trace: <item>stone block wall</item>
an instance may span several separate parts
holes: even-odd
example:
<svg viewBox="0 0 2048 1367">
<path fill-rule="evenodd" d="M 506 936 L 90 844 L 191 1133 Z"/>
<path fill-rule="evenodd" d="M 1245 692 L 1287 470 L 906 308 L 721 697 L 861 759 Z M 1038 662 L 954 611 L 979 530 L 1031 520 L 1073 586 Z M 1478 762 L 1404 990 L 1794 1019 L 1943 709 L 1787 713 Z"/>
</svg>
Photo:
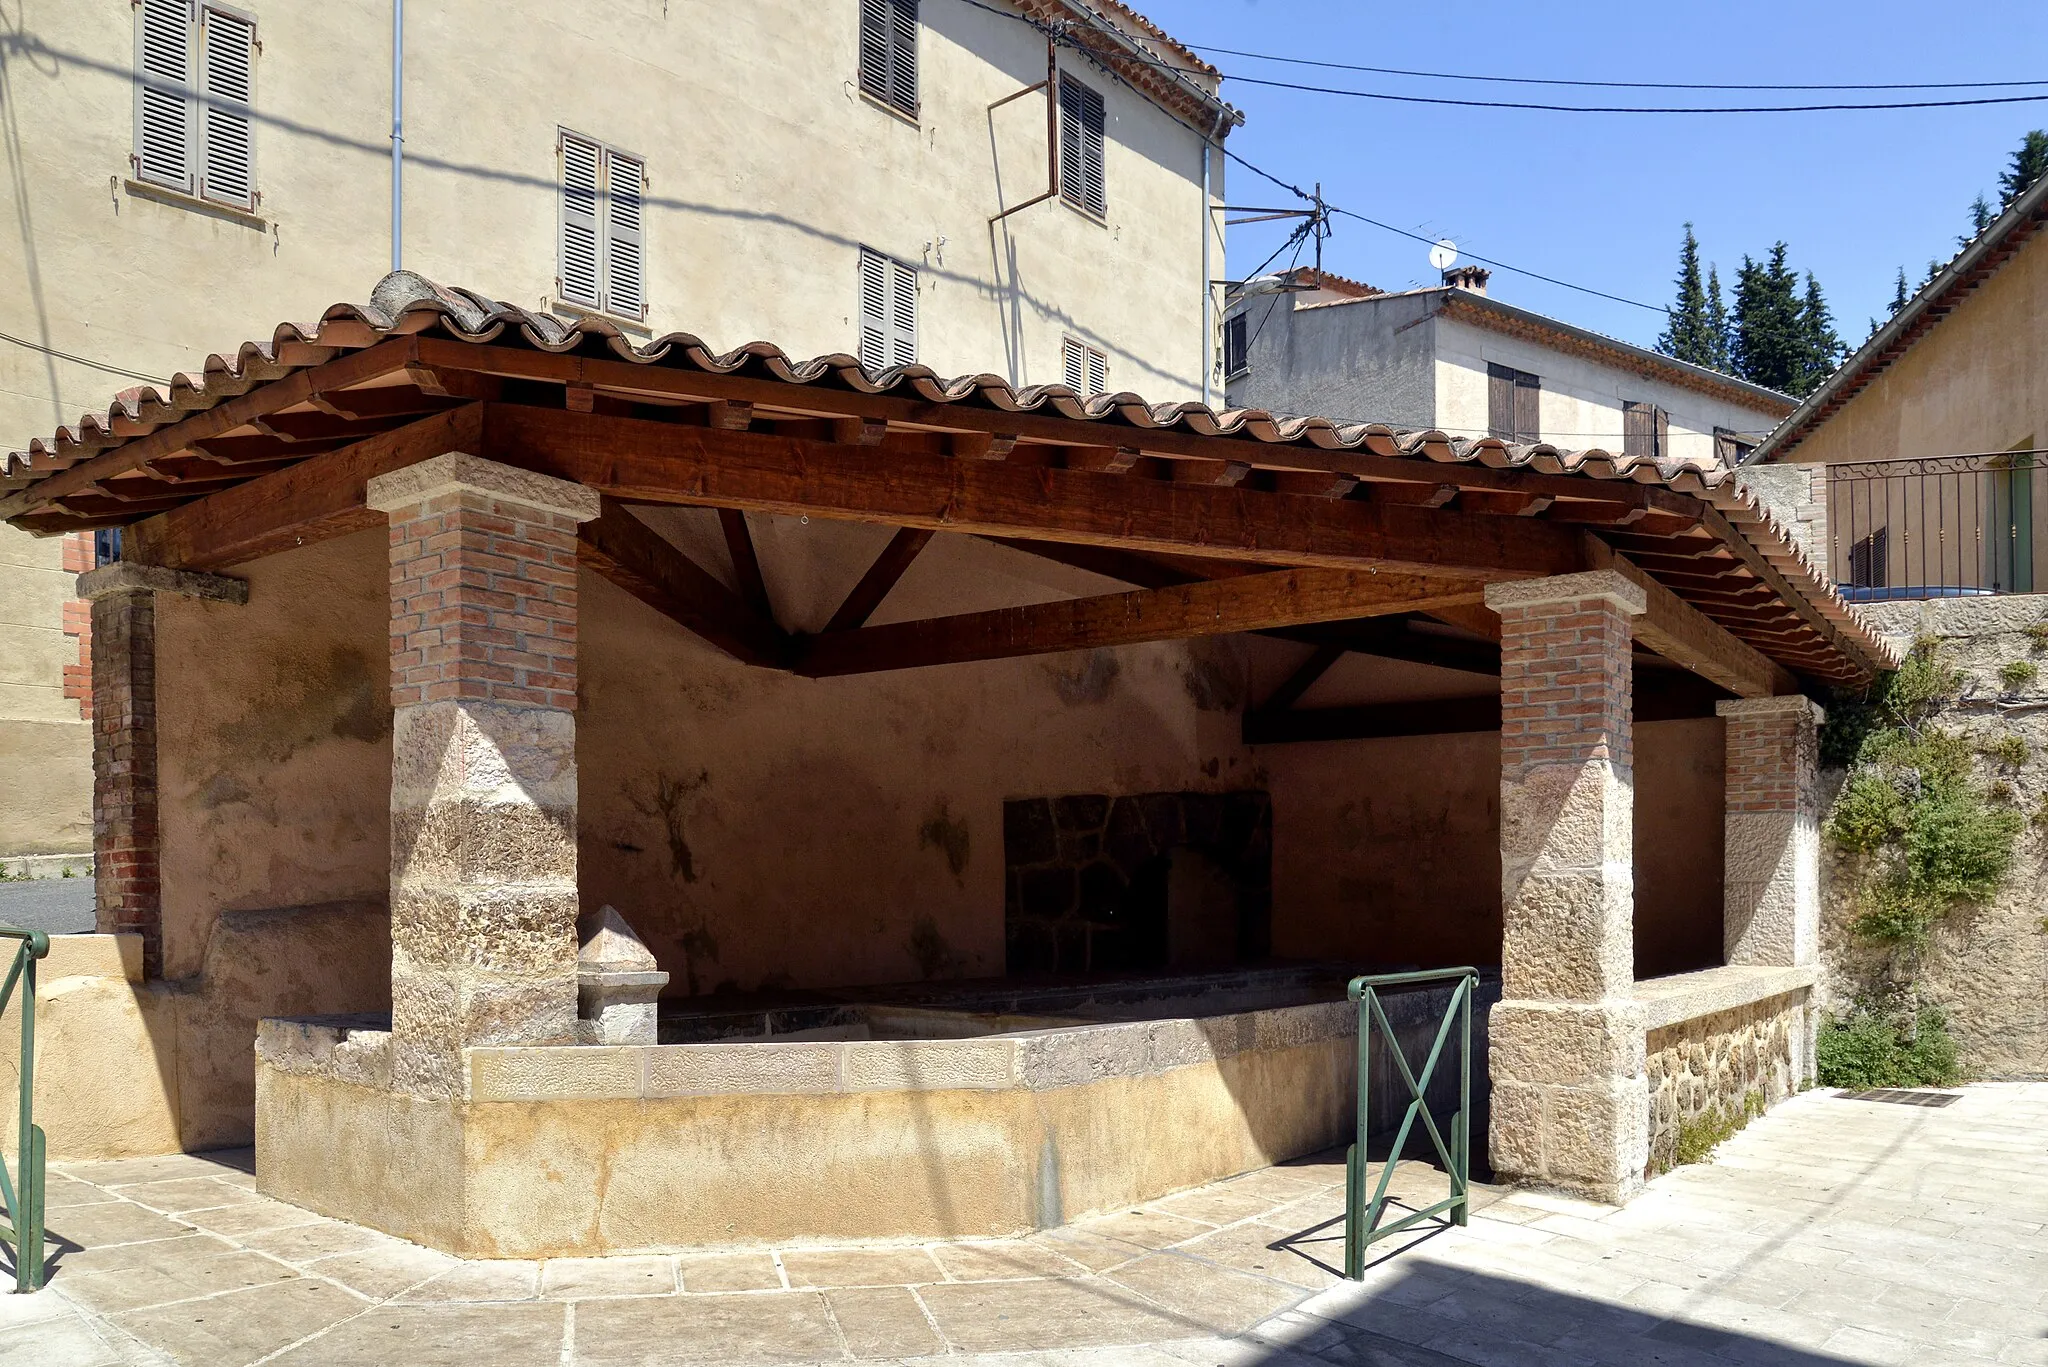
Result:
<svg viewBox="0 0 2048 1367">
<path fill-rule="evenodd" d="M 1150 793 L 1115 797 L 1091 794 L 1009 801 L 1004 804 L 1007 969 L 1012 973 L 1072 973 L 1222 965 L 1174 961 L 1169 922 L 1173 852 L 1199 853 L 1225 884 L 1236 909 L 1235 962 L 1262 958 L 1270 951 L 1272 815 L 1270 798 L 1263 790 L 1224 793 Z"/>
<path fill-rule="evenodd" d="M 1827 466 L 1815 464 L 1786 463 L 1747 466 L 1737 474 L 1738 485 L 1758 497 L 1791 533 L 1794 540 L 1817 566 L 1826 567 L 1829 562 L 1829 540 L 1827 510 Z"/>
<path fill-rule="evenodd" d="M 1687 1125 L 1716 1115 L 1739 1119 L 1752 1109 L 1777 1103 L 1797 1091 L 1798 1058 L 1802 1050 L 1806 1010 L 1802 994 L 1788 994 L 1654 1029 L 1646 1040 L 1646 1065 L 1650 1091 L 1650 1150 L 1646 1176 L 1665 1171 L 1676 1165 L 1681 1131 Z"/>
</svg>

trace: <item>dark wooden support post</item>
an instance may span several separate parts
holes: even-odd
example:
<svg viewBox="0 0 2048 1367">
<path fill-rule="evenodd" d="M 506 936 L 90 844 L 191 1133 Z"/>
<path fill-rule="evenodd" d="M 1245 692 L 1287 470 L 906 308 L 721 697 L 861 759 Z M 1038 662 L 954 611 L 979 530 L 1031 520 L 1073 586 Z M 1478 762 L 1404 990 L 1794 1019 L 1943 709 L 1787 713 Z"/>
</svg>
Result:
<svg viewBox="0 0 2048 1367">
<path fill-rule="evenodd" d="M 742 597 L 763 619 L 773 620 L 772 605 L 756 550 L 744 511 L 723 507 L 719 512 L 720 522 Z"/>
</svg>

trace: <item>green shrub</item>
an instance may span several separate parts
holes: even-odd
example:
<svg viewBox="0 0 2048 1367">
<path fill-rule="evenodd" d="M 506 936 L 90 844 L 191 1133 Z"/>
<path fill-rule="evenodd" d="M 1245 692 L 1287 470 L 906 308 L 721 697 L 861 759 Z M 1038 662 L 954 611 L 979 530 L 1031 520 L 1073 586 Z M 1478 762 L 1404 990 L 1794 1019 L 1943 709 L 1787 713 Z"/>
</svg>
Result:
<svg viewBox="0 0 2048 1367">
<path fill-rule="evenodd" d="M 1852 1090 L 1955 1085 L 1960 1079 L 1957 1046 L 1947 1030 L 1946 1016 L 1937 1007 L 1923 1006 L 1913 1012 L 1886 1011 L 1870 1003 L 1859 1003 L 1846 1017 L 1824 1019 L 1816 1044 L 1818 1078 L 1822 1085 Z"/>
<path fill-rule="evenodd" d="M 1998 670 L 1999 680 L 2009 692 L 2018 690 L 2034 683 L 2039 676 L 2039 667 L 2033 660 L 2015 659 L 2002 663 Z"/>
<path fill-rule="evenodd" d="M 2029 639 L 2032 650 L 2039 651 L 2048 650 L 2048 619 L 2030 624 L 2023 629 Z"/>
<path fill-rule="evenodd" d="M 2015 769 L 2023 766 L 2030 754 L 2029 746 L 2024 737 L 2016 733 L 2008 733 L 1980 746 L 1980 753 L 2005 767 Z"/>
</svg>

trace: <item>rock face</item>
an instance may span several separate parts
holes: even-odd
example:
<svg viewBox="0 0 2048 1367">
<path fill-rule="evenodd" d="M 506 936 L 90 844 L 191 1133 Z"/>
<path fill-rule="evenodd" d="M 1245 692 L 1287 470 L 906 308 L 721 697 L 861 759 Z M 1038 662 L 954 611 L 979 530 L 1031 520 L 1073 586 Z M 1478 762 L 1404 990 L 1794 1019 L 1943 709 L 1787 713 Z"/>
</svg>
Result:
<svg viewBox="0 0 2048 1367">
<path fill-rule="evenodd" d="M 1925 997 L 1945 1009 L 1966 1076 L 1981 1078 L 2048 1078 L 2048 842 L 2037 819 L 2020 836 L 2010 877 L 1999 895 L 1983 906 L 1957 908 L 1939 923 L 1910 974 Z M 2048 597 L 2015 595 L 1869 605 L 1865 611 L 1905 644 L 1921 636 L 1940 639 L 1942 658 L 1962 671 L 1965 682 L 1959 695 L 1944 707 L 1936 722 L 1981 746 L 2014 735 L 2027 745 L 2025 762 L 2013 767 L 1986 756 L 1977 761 L 1985 782 L 2004 781 L 2022 813 L 2039 814 L 2048 795 L 2048 655 L 2027 631 L 2048 618 Z M 1834 1010 L 1883 983 L 1891 953 L 1852 934 L 1863 870 L 1859 859 L 1824 841 L 1821 1000 Z M 2034 663 L 2038 677 L 2012 687 L 2001 681 L 1999 668 L 2016 660 Z M 1830 770 L 1827 796 L 1830 800 L 1845 776 Z"/>
</svg>

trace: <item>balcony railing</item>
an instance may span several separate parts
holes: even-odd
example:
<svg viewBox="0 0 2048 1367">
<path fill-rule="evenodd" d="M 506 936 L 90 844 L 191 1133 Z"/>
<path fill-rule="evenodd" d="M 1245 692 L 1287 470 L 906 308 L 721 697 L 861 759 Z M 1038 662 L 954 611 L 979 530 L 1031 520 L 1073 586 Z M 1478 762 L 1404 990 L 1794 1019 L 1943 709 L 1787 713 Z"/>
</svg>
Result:
<svg viewBox="0 0 2048 1367">
<path fill-rule="evenodd" d="M 1838 464 L 1828 467 L 1828 523 L 1830 539 L 1830 572 L 1846 597 L 1866 601 L 2036 592 L 2037 564 L 2048 580 L 2048 465 L 2036 451 Z M 2037 522 L 2037 505 L 2045 515 Z"/>
</svg>

